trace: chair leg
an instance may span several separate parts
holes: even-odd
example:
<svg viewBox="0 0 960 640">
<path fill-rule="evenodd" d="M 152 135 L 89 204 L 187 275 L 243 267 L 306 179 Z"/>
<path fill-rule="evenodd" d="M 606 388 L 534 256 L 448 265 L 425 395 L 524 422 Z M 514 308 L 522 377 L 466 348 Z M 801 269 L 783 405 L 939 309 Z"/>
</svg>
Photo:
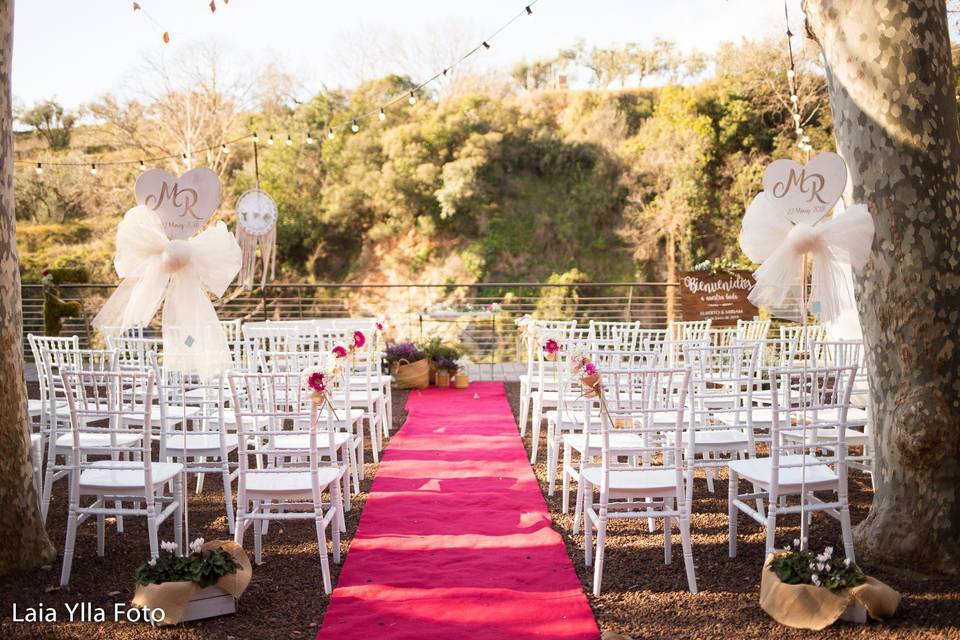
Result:
<svg viewBox="0 0 960 640">
<path fill-rule="evenodd" d="M 256 519 L 253 519 L 255 562 L 258 566 L 262 564 L 262 537 L 264 528 L 261 522 Z M 259 510 L 261 515 L 265 515 L 266 511 L 261 505 L 259 500 L 254 500 L 252 506 L 251 513 L 254 517 Z M 266 519 L 262 520 L 263 524 L 269 521 Z"/>
<path fill-rule="evenodd" d="M 525 438 L 530 408 L 530 397 L 529 390 L 525 389 L 521 389 L 519 417 L 520 422 L 519 426 L 521 438 Z"/>
<path fill-rule="evenodd" d="M 840 510 L 840 518 L 845 555 L 849 559 L 851 563 L 855 562 L 854 544 L 853 541 L 850 515 L 849 508 L 846 504 Z"/>
<path fill-rule="evenodd" d="M 557 425 L 548 421 L 546 438 L 547 448 L 547 476 L 548 496 L 553 497 L 555 493 L 556 476 L 555 451 L 557 443 L 555 441 Z"/>
<path fill-rule="evenodd" d="M 374 464 L 379 464 L 379 450 L 377 432 L 377 426 L 376 421 L 371 418 L 367 419 L 370 436 L 372 453 L 373 457 Z M 362 429 L 362 424 L 360 428 Z"/>
<path fill-rule="evenodd" d="M 564 444 L 563 464 L 561 474 L 562 472 L 562 514 L 567 515 L 569 508 L 570 483 L 571 477 L 568 471 L 571 465 L 572 454 L 570 445 Z"/>
<path fill-rule="evenodd" d="M 603 514 L 598 519 L 597 527 L 596 548 L 596 556 L 594 564 L 593 587 L 593 594 L 598 597 L 601 592 L 603 570 L 605 555 L 605 539 L 607 519 Z M 589 528 L 591 526 L 587 523 L 585 527 Z"/>
<path fill-rule="evenodd" d="M 579 533 L 580 530 L 581 520 L 584 516 L 585 497 L 586 490 L 585 489 L 586 482 L 581 477 L 578 481 L 575 511 L 573 521 L 573 529 L 572 533 L 575 535 Z M 590 489 L 592 492 L 592 487 Z"/>
<path fill-rule="evenodd" d="M 735 559 L 737 551 L 737 524 L 738 510 L 735 504 L 738 494 L 738 476 L 733 470 L 728 467 L 728 556 Z"/>
<path fill-rule="evenodd" d="M 75 546 L 79 515 L 76 510 L 77 504 L 71 504 L 67 527 L 61 576 L 60 585 L 65 587 L 69 582 L 71 572 Z"/>
<path fill-rule="evenodd" d="M 776 525 L 776 518 L 778 509 L 773 506 L 773 500 L 769 503 L 767 513 L 766 539 L 765 548 L 765 555 L 770 553 L 774 550 L 774 546 Z"/>
<path fill-rule="evenodd" d="M 105 553 L 105 514 L 101 513 L 96 516 L 97 532 L 97 553 L 98 557 L 104 557 Z M 101 498 L 98 502 L 104 502 Z M 101 505 L 105 507 L 105 504 Z"/>
<path fill-rule="evenodd" d="M 337 510 L 337 524 L 336 528 L 338 532 L 338 539 L 341 532 L 345 533 L 346 531 L 343 495 L 340 489 L 340 484 L 337 482 L 331 482 L 331 505 L 335 505 Z M 339 555 L 339 549 L 336 554 Z M 335 561 L 339 563 L 339 559 Z"/>
<path fill-rule="evenodd" d="M 51 499 L 52 487 L 54 481 L 55 469 L 54 470 L 56 455 L 51 455 L 48 459 L 45 477 L 42 488 L 41 507 L 41 517 L 44 524 L 46 523 L 48 513 Z"/>
<path fill-rule="evenodd" d="M 314 508 L 315 522 L 321 565 L 324 593 L 331 594 L 332 587 L 325 531 L 325 526 L 323 522 L 323 518 L 322 509 L 320 504 L 316 504 Z"/>
<path fill-rule="evenodd" d="M 698 591 L 695 574 L 695 568 L 692 553 L 692 546 L 690 530 L 690 522 L 689 515 L 684 515 L 679 518 L 679 523 L 681 534 L 682 547 L 689 591 L 695 595 Z"/>
<path fill-rule="evenodd" d="M 205 476 L 204 472 L 198 472 L 196 475 L 196 483 L 195 494 L 199 496 L 202 492 L 204 484 Z M 198 466 L 203 466 L 207 460 L 205 456 L 202 456 L 197 459 Z"/>
<path fill-rule="evenodd" d="M 243 543 L 244 534 L 246 526 L 245 520 L 246 512 L 246 502 L 238 495 L 236 518 L 233 534 L 235 543 L 242 547 Z"/>
<path fill-rule="evenodd" d="M 184 515 L 186 511 L 187 483 L 186 474 L 183 472 L 174 477 L 174 499 L 178 501 L 178 506 L 174 513 L 174 528 L 175 542 L 177 546 L 178 556 L 184 549 Z"/>
<path fill-rule="evenodd" d="M 665 565 L 670 565 L 672 562 L 672 518 L 666 515 L 663 520 L 664 552 L 664 561 Z"/>
<path fill-rule="evenodd" d="M 228 527 L 229 532 L 232 536 L 235 532 L 235 527 L 234 510 L 232 490 L 232 480 L 230 476 L 229 464 L 225 458 L 222 461 L 222 472 L 221 472 L 223 484 L 224 497 Z"/>
<path fill-rule="evenodd" d="M 592 496 L 593 490 L 591 485 L 588 492 L 584 490 L 584 494 L 589 493 L 589 497 L 585 496 L 582 500 L 582 504 L 581 509 L 583 514 L 584 542 L 584 562 L 585 566 L 592 566 L 593 562 L 593 525 L 587 514 L 587 510 L 590 506 L 586 503 L 587 499 L 592 501 Z M 581 481 L 580 485 L 587 484 L 585 481 Z"/>
<path fill-rule="evenodd" d="M 146 505 L 148 537 L 150 549 L 151 559 L 159 558 L 159 551 L 158 528 L 156 520 L 156 507 L 154 503 Z"/>
<path fill-rule="evenodd" d="M 536 462 L 539 444 L 539 440 L 542 418 L 542 406 L 540 402 L 536 401 L 534 402 L 533 419 L 531 426 L 532 430 L 531 447 L 531 464 L 535 464 Z"/>
</svg>

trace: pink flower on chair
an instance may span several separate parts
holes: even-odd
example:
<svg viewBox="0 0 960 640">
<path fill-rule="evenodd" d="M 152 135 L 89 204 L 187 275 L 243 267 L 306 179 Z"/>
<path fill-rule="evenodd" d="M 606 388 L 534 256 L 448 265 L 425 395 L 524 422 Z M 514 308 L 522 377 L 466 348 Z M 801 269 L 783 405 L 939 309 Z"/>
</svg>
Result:
<svg viewBox="0 0 960 640">
<path fill-rule="evenodd" d="M 317 393 L 326 393 L 326 376 L 324 372 L 317 370 L 315 370 L 310 372 L 307 378 L 307 384 L 311 390 Z"/>
<path fill-rule="evenodd" d="M 353 333 L 353 349 L 359 349 L 363 347 L 366 341 L 365 334 L 361 331 L 358 330 Z"/>
<path fill-rule="evenodd" d="M 348 355 L 348 351 L 346 346 L 339 344 L 334 346 L 332 350 L 332 354 L 338 359 L 346 358 Z"/>
<path fill-rule="evenodd" d="M 546 340 L 543 348 L 546 353 L 552 355 L 556 354 L 559 350 L 559 345 L 556 340 L 552 339 Z"/>
<path fill-rule="evenodd" d="M 597 374 L 597 370 L 596 365 L 592 362 L 586 361 L 583 366 L 584 373 L 588 376 L 592 376 Z"/>
</svg>

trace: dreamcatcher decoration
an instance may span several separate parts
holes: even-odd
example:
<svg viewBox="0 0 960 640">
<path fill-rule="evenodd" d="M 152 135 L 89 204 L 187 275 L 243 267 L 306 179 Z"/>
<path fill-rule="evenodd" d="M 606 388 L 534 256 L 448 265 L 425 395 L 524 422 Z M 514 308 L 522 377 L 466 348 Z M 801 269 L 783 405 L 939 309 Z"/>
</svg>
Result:
<svg viewBox="0 0 960 640">
<path fill-rule="evenodd" d="M 236 234 L 242 253 L 242 262 L 240 274 L 240 284 L 246 288 L 252 288 L 257 270 L 257 247 L 263 264 L 260 282 L 261 287 L 267 283 L 268 274 L 272 280 L 275 276 L 276 248 L 276 225 L 279 211 L 275 202 L 265 191 L 255 188 L 242 194 L 236 204 L 237 227 Z"/>
</svg>

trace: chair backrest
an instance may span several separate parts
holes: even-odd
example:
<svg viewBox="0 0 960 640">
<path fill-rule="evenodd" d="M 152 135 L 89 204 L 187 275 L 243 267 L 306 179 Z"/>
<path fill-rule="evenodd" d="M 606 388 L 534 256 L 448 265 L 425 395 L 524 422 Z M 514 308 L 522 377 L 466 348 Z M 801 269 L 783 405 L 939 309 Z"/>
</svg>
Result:
<svg viewBox="0 0 960 640">
<path fill-rule="evenodd" d="M 738 319 L 737 324 L 737 337 L 743 341 L 759 341 L 764 340 L 768 337 L 771 321 L 755 319 L 753 320 L 746 320 Z"/>
<path fill-rule="evenodd" d="M 685 364 L 691 368 L 691 382 L 692 394 L 689 416 L 696 430 L 705 431 L 731 429 L 741 429 L 746 431 L 749 451 L 755 452 L 752 416 L 753 404 L 753 394 L 757 386 L 756 366 L 760 343 L 748 342 L 722 346 L 686 347 Z M 724 420 L 716 420 L 717 412 L 722 412 Z"/>
<path fill-rule="evenodd" d="M 845 438 L 850 398 L 857 369 L 856 365 L 844 367 L 813 367 L 774 369 L 770 373 L 772 408 L 771 449 L 772 465 L 770 491 L 771 503 L 779 496 L 780 477 L 778 469 L 799 469 L 800 477 L 813 481 L 814 475 L 806 475 L 811 468 L 820 465 L 829 465 L 840 478 L 840 491 L 846 496 L 846 449 Z M 797 483 L 795 476 L 787 484 Z"/>
<path fill-rule="evenodd" d="M 307 468 L 311 472 L 314 490 L 319 490 L 317 474 L 323 452 L 329 457 L 334 448 L 334 433 L 332 428 L 321 434 L 318 430 L 318 413 L 314 405 L 311 392 L 307 389 L 301 373 L 274 373 L 232 372 L 227 374 L 232 396 L 241 449 L 238 453 L 238 467 L 242 489 L 249 472 L 277 474 L 302 474 Z M 305 427 L 306 436 L 291 442 L 290 437 L 296 433 L 285 427 L 289 424 Z M 281 438 L 287 439 L 282 447 L 277 445 Z M 279 458 L 288 458 L 281 464 L 274 463 Z M 268 460 L 265 466 L 254 461 Z M 313 497 L 319 501 L 319 494 Z"/>
<path fill-rule="evenodd" d="M 711 329 L 712 321 L 708 320 L 689 321 L 671 321 L 668 325 L 668 339 L 676 341 L 687 341 L 691 340 L 700 341 L 708 340 L 707 332 Z"/>
<path fill-rule="evenodd" d="M 217 434 L 220 448 L 225 451 L 228 431 L 226 417 L 228 393 L 225 389 L 225 381 L 218 376 L 203 380 L 196 374 L 183 373 L 165 368 L 162 362 L 162 357 L 155 352 L 149 352 L 148 357 L 155 382 L 155 401 L 159 408 L 160 419 L 153 424 L 154 435 L 160 436 L 160 458 L 165 460 L 168 437 L 190 431 Z"/>
<path fill-rule="evenodd" d="M 41 425 L 46 426 L 49 416 L 53 415 L 53 407 L 51 403 L 51 373 L 50 364 L 46 355 L 47 351 L 60 362 L 71 354 L 76 353 L 79 349 L 79 336 L 58 337 L 42 336 L 28 333 L 28 341 L 37 370 L 41 408 Z"/>
<path fill-rule="evenodd" d="M 715 346 L 726 346 L 731 345 L 740 340 L 740 334 L 738 329 L 734 328 L 712 328 L 707 331 L 707 344 Z"/>
<path fill-rule="evenodd" d="M 73 472 L 72 482 L 79 482 L 80 475 L 85 469 L 95 467 L 100 471 L 129 469 L 131 464 L 141 465 L 145 476 L 144 496 L 148 509 L 155 502 L 152 485 L 151 408 L 155 386 L 153 372 L 129 369 L 105 370 L 67 367 L 59 373 L 66 393 L 70 416 L 71 443 L 72 453 L 67 463 Z M 81 445 L 84 433 L 97 436 L 98 443 L 96 460 L 88 459 Z M 124 417 L 133 414 L 142 416 L 142 428 L 135 431 L 125 423 Z M 143 462 L 135 463 L 118 459 L 131 452 L 137 452 Z M 129 436 L 137 432 L 140 438 L 134 443 L 130 443 Z"/>
<path fill-rule="evenodd" d="M 582 462 L 582 467 L 597 466 L 602 467 L 601 504 L 605 504 L 610 469 L 631 464 L 620 463 L 615 449 L 611 448 L 610 435 L 614 433 L 631 433 L 639 435 L 635 450 L 632 446 L 630 455 L 641 459 L 644 467 L 655 467 L 661 471 L 674 471 L 677 488 L 677 498 L 682 506 L 686 493 L 685 460 L 693 460 L 693 431 L 685 415 L 691 377 L 690 368 L 662 369 L 601 370 L 602 398 L 596 395 L 584 395 L 582 402 L 584 415 L 585 452 L 600 445 L 601 457 L 599 465 L 585 455 Z M 666 414 L 671 416 L 671 425 L 663 425 L 661 417 Z M 665 432 L 673 433 L 673 438 L 663 438 Z"/>
<path fill-rule="evenodd" d="M 791 343 L 785 353 L 790 353 L 795 360 L 805 361 L 809 355 L 809 345 L 813 342 L 822 342 L 827 339 L 826 330 L 823 326 L 814 324 L 804 326 L 802 325 L 784 325 L 779 327 L 780 337 L 782 341 Z"/>
<path fill-rule="evenodd" d="M 82 349 L 68 350 L 59 349 L 51 350 L 45 347 L 40 350 L 45 363 L 46 386 L 47 388 L 46 411 L 52 418 L 49 422 L 54 428 L 59 427 L 60 423 L 67 424 L 67 419 L 63 415 L 63 411 L 58 409 L 67 405 L 69 393 L 64 387 L 62 380 L 62 373 L 67 370 L 75 370 L 97 372 L 107 372 L 119 370 L 117 353 L 112 350 Z"/>
<path fill-rule="evenodd" d="M 128 336 L 107 336 L 107 347 L 116 351 L 118 358 L 118 365 L 122 368 L 128 368 L 145 371 L 150 368 L 148 356 L 149 352 L 163 353 L 163 338 L 148 338 Z"/>
<path fill-rule="evenodd" d="M 588 328 L 588 339 L 600 343 L 605 343 L 610 346 L 617 345 L 624 350 L 634 350 L 638 348 L 637 341 L 640 325 L 638 321 L 631 322 L 613 321 L 600 321 L 590 320 Z"/>
<path fill-rule="evenodd" d="M 571 338 L 577 327 L 577 323 L 574 319 L 570 321 L 560 320 L 530 320 L 527 325 L 524 342 L 527 366 L 527 375 L 531 377 L 537 375 L 538 363 L 542 357 L 542 349 L 545 341 L 552 338 L 563 344 Z"/>
<path fill-rule="evenodd" d="M 867 405 L 869 398 L 869 389 L 868 369 L 866 365 L 866 354 L 862 340 L 835 340 L 833 341 L 811 342 L 810 346 L 811 360 L 819 366 L 857 366 L 857 371 L 851 396 L 853 405 L 862 407 Z"/>
<path fill-rule="evenodd" d="M 318 351 L 299 350 L 291 351 L 273 351 L 261 350 L 257 352 L 256 361 L 260 371 L 267 373 L 298 373 L 318 364 L 322 361 L 324 354 Z"/>
</svg>

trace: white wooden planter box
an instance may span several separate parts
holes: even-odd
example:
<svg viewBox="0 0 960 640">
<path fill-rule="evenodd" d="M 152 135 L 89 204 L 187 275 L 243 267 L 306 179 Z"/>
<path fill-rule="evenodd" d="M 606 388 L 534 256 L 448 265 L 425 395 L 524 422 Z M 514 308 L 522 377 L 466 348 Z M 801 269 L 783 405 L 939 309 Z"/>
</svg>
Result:
<svg viewBox="0 0 960 640">
<path fill-rule="evenodd" d="M 234 597 L 215 585 L 198 590 L 194 593 L 186 607 L 181 621 L 184 622 L 232 614 L 236 613 L 236 603 Z"/>
</svg>

